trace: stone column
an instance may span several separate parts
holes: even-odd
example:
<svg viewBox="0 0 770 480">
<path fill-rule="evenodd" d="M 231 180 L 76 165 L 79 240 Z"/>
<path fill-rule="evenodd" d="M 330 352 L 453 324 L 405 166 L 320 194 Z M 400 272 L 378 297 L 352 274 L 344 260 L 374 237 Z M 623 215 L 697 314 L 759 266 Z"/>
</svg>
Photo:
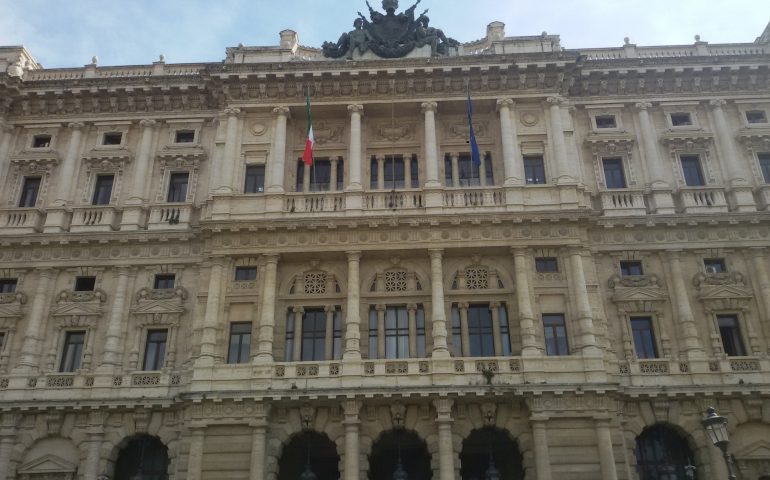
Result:
<svg viewBox="0 0 770 480">
<path fill-rule="evenodd" d="M 312 175 L 311 165 L 304 163 L 303 166 L 303 192 L 306 193 L 310 192 L 311 188 L 311 173 Z"/>
<path fill-rule="evenodd" d="M 104 341 L 103 357 L 99 369 L 111 371 L 121 366 L 121 356 L 124 349 L 123 334 L 125 308 L 129 280 L 132 275 L 132 269 L 129 267 L 118 267 L 116 271 L 117 275 L 117 284 L 108 322 L 106 335 Z"/>
<path fill-rule="evenodd" d="M 348 261 L 348 290 L 346 311 L 345 332 L 345 346 L 343 360 L 361 360 L 360 341 L 360 325 L 361 321 L 360 314 L 360 267 L 361 251 L 350 251 L 346 252 Z"/>
<path fill-rule="evenodd" d="M 335 306 L 331 305 L 328 305 L 324 307 L 325 313 L 325 343 L 324 348 L 325 360 L 329 361 L 333 359 L 333 325 L 335 309 Z"/>
<path fill-rule="evenodd" d="M 15 442 L 15 434 L 3 434 L 0 438 L 0 480 L 6 480 L 10 478 L 11 470 L 11 456 Z"/>
<path fill-rule="evenodd" d="M 417 303 L 407 303 L 408 317 L 409 341 L 409 354 L 410 358 L 416 358 L 418 354 L 417 343 L 417 328 L 416 319 Z"/>
<path fill-rule="evenodd" d="M 359 401 L 350 399 L 344 401 L 342 406 L 344 414 L 343 424 L 345 429 L 345 452 L 343 480 L 360 480 L 360 455 L 359 432 L 360 425 L 359 412 L 361 405 Z"/>
<path fill-rule="evenodd" d="M 269 405 L 262 403 L 257 403 L 256 406 L 257 413 L 256 418 L 251 424 L 252 428 L 252 447 L 250 459 L 250 479 L 261 479 L 265 478 L 266 449 L 267 445 L 267 434 L 268 426 L 267 417 L 269 410 Z"/>
<path fill-rule="evenodd" d="M 411 154 L 406 153 L 403 154 L 404 170 L 404 188 L 412 188 L 411 167 L 411 160 L 412 162 Z"/>
<path fill-rule="evenodd" d="M 516 122 L 511 120 L 512 114 L 515 119 L 515 102 L 510 98 L 496 100 L 500 119 L 505 180 L 503 185 L 507 186 L 522 185 L 524 177 L 523 159 L 518 140 Z"/>
<path fill-rule="evenodd" d="M 265 270 L 265 275 L 262 298 L 262 312 L 259 326 L 257 354 L 255 358 L 255 362 L 273 362 L 273 346 L 274 336 L 275 314 L 276 283 L 277 277 L 277 264 L 280 256 L 276 254 L 264 254 L 266 263 Z M 297 320 L 295 317 L 295 332 L 297 325 Z"/>
<path fill-rule="evenodd" d="M 557 183 L 571 183 L 575 181 L 571 170 L 567 153 L 562 120 L 561 105 L 566 102 L 562 97 L 556 96 L 547 97 L 550 112 L 549 117 L 549 135 L 552 140 L 554 159 L 556 170 Z"/>
<path fill-rule="evenodd" d="M 0 121 L 0 179 L 6 179 L 8 174 L 8 168 L 10 163 L 9 154 L 14 135 L 14 128 L 1 119 Z"/>
<path fill-rule="evenodd" d="M 199 361 L 209 364 L 213 364 L 217 345 L 217 332 L 220 321 L 220 317 L 222 289 L 226 282 L 225 273 L 225 261 L 224 257 L 215 257 L 211 259 L 211 265 L 205 313 L 201 336 L 200 356 Z"/>
<path fill-rule="evenodd" d="M 332 157 L 334 158 L 330 158 L 330 179 L 329 192 L 334 192 L 337 190 L 338 170 L 337 172 L 339 159 L 336 157 Z"/>
<path fill-rule="evenodd" d="M 235 165 L 238 160 L 238 152 L 239 148 L 238 139 L 238 134 L 239 118 L 241 114 L 241 110 L 237 108 L 225 108 L 220 116 L 226 118 L 226 133 L 225 138 L 224 153 L 221 160 L 221 167 L 217 176 L 218 181 L 215 189 L 215 193 L 220 194 L 233 194 L 233 185 Z"/>
<path fill-rule="evenodd" d="M 385 190 L 385 177 L 384 179 L 385 171 L 385 155 L 379 155 L 376 157 L 377 163 L 377 186 L 378 190 Z"/>
<path fill-rule="evenodd" d="M 452 438 L 452 425 L 453 421 L 451 413 L 453 404 L 453 400 L 445 397 L 441 397 L 433 401 L 437 414 L 436 422 L 438 431 L 439 478 L 439 480 L 454 480 L 455 476 L 455 472 L 454 459 L 455 457 Z"/>
<path fill-rule="evenodd" d="M 669 182 L 673 175 L 666 166 L 666 162 L 661 158 L 658 147 L 658 138 L 649 111 L 652 106 L 650 102 L 640 102 L 635 104 L 639 126 L 641 131 L 641 142 L 645 155 L 651 193 L 651 203 L 656 212 L 660 214 L 674 214 L 675 210 Z"/>
<path fill-rule="evenodd" d="M 347 107 L 350 114 L 350 142 L 348 182 L 348 190 L 355 191 L 362 190 L 361 175 L 362 160 L 361 135 L 361 118 L 363 111 L 363 105 L 352 104 Z"/>
<path fill-rule="evenodd" d="M 481 187 L 486 187 L 486 174 L 487 168 L 492 168 L 492 165 L 487 166 L 486 157 L 482 151 L 480 154 L 479 177 L 479 183 Z"/>
<path fill-rule="evenodd" d="M 134 164 L 134 168 L 132 181 L 130 185 L 128 197 L 126 202 L 127 204 L 140 205 L 145 201 L 145 192 L 149 177 L 148 173 L 151 163 L 151 155 L 152 142 L 155 130 L 158 124 L 155 120 L 147 119 L 138 121 L 142 130 L 142 134 Z"/>
<path fill-rule="evenodd" d="M 377 338 L 378 340 L 378 358 L 382 359 L 386 358 L 385 331 L 385 320 L 386 306 L 383 304 L 377 304 L 375 308 L 377 312 L 378 324 L 377 322 L 378 328 Z"/>
<path fill-rule="evenodd" d="M 709 102 L 714 120 L 718 143 L 721 163 L 725 167 L 726 179 L 730 185 L 744 185 L 748 184 L 748 175 L 743 166 L 742 159 L 737 156 L 733 140 L 733 136 L 724 112 L 723 107 L 727 101 L 720 99 L 713 99 Z"/>
<path fill-rule="evenodd" d="M 760 321 L 760 327 L 767 324 L 767 319 L 770 318 L 770 274 L 768 274 L 767 261 L 766 253 L 764 248 L 751 248 L 749 251 L 750 264 L 754 270 L 757 279 L 759 294 L 758 299 L 761 303 L 763 312 L 765 321 Z M 766 343 L 770 339 L 764 330 Z"/>
<path fill-rule="evenodd" d="M 530 420 L 532 425 L 534 448 L 535 464 L 536 476 L 537 480 L 551 480 L 551 476 L 550 459 L 546 427 L 547 418 L 534 417 Z"/>
<path fill-rule="evenodd" d="M 604 480 L 617 480 L 617 474 L 614 454 L 610 428 L 609 419 L 605 418 L 598 418 L 596 421 L 596 430 L 599 450 L 600 464 L 602 474 L 601 477 Z"/>
<path fill-rule="evenodd" d="M 448 358 L 450 355 L 447 344 L 447 335 L 446 318 L 444 306 L 443 273 L 443 267 L 442 263 L 443 249 L 430 249 L 429 252 L 431 263 L 431 281 L 432 323 L 431 327 L 433 340 L 433 347 L 432 356 L 439 358 Z"/>
<path fill-rule="evenodd" d="M 103 433 L 94 432 L 90 434 L 85 465 L 85 470 L 83 473 L 83 479 L 96 479 L 100 472 L 99 469 L 101 458 L 101 449 L 103 438 Z"/>
<path fill-rule="evenodd" d="M 202 466 L 205 431 L 205 426 L 196 426 L 191 428 L 190 443 L 188 457 L 187 476 L 187 480 L 202 480 Z"/>
<path fill-rule="evenodd" d="M 470 346 L 470 340 L 469 335 L 468 320 L 467 316 L 469 304 L 467 302 L 463 302 L 458 304 L 460 318 L 461 334 L 462 356 L 467 357 L 471 357 Z"/>
<path fill-rule="evenodd" d="M 302 322 L 304 314 L 304 307 L 298 306 L 293 308 L 294 318 L 294 327 L 293 350 L 293 354 L 291 360 L 296 362 L 301 361 L 302 341 Z"/>
<path fill-rule="evenodd" d="M 423 102 L 421 106 L 424 116 L 425 142 L 425 155 L 426 177 L 425 188 L 437 188 L 441 186 L 438 174 L 439 170 L 438 159 L 438 152 L 435 116 L 437 109 L 437 102 Z"/>
<path fill-rule="evenodd" d="M 582 254 L 579 247 L 573 247 L 570 257 L 570 267 L 569 271 L 570 283 L 570 290 L 575 299 L 577 310 L 581 341 L 580 346 L 584 355 L 598 355 L 601 353 L 597 346 L 594 326 L 593 311 L 590 302 L 586 285 L 586 280 L 584 271 Z"/>
<path fill-rule="evenodd" d="M 55 277 L 54 271 L 49 269 L 40 269 L 38 273 L 37 288 L 35 292 L 31 307 L 27 317 L 27 323 L 17 369 L 31 369 L 36 371 L 39 366 L 41 343 L 45 330 L 44 320 L 46 317 L 46 310 L 49 300 L 49 281 Z"/>
<path fill-rule="evenodd" d="M 459 168 L 459 153 L 455 152 L 450 153 L 451 166 L 452 170 L 451 174 L 452 182 L 452 186 L 456 188 L 460 187 Z"/>
<path fill-rule="evenodd" d="M 284 193 L 284 174 L 285 172 L 287 121 L 290 116 L 290 111 L 288 107 L 284 106 L 280 106 L 273 109 L 273 113 L 275 114 L 274 133 L 271 156 L 271 166 L 270 171 L 272 177 L 268 189 L 268 193 Z"/>
<path fill-rule="evenodd" d="M 72 200 L 71 196 L 72 186 L 76 179 L 79 162 L 79 154 L 84 126 L 84 123 L 74 122 L 67 125 L 71 131 L 71 135 L 63 161 L 57 175 L 56 190 L 53 205 L 58 206 L 65 206 L 71 204 Z"/>
<path fill-rule="evenodd" d="M 499 314 L 499 310 L 501 303 L 497 301 L 492 301 L 494 302 L 490 302 L 490 308 L 492 320 L 493 328 L 493 342 L 494 346 L 495 356 L 502 356 L 502 339 L 501 334 Z"/>
<path fill-rule="evenodd" d="M 513 250 L 516 286 L 515 284 L 518 311 L 520 332 L 522 347 L 522 356 L 528 356 L 539 355 L 541 350 L 537 343 L 537 339 L 535 331 L 535 320 L 533 311 L 529 286 L 529 278 L 530 268 L 529 255 L 527 250 L 523 248 L 515 248 Z"/>
<path fill-rule="evenodd" d="M 687 358 L 703 358 L 705 354 L 698 336 L 697 325 L 690 305 L 687 287 L 681 265 L 680 254 L 680 250 L 668 251 L 666 262 L 668 263 L 671 275 L 669 280 L 673 290 L 673 300 L 675 316 L 675 323 L 679 325 L 680 329 L 681 341 L 682 350 Z"/>
</svg>

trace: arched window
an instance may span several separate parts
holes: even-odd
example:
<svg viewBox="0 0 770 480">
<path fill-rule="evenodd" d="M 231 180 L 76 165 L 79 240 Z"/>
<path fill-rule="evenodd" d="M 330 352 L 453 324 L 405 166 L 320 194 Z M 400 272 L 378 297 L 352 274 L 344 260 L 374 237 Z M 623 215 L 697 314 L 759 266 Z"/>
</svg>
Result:
<svg viewBox="0 0 770 480">
<path fill-rule="evenodd" d="M 166 446 L 156 437 L 141 435 L 130 439 L 126 445 L 120 452 L 115 467 L 114 480 L 166 480 L 169 460 Z"/>
<path fill-rule="evenodd" d="M 520 480 L 524 478 L 524 473 L 522 465 L 522 456 L 516 443 L 510 437 L 506 431 L 493 427 L 485 427 L 473 430 L 463 442 L 462 451 L 460 455 L 461 465 L 461 480 L 484 480 L 490 478 L 497 478 L 501 480 Z M 492 473 L 497 472 L 497 477 Z"/>
<path fill-rule="evenodd" d="M 677 480 L 687 478 L 687 467 L 693 465 L 693 456 L 686 439 L 669 426 L 663 425 L 655 425 L 644 430 L 636 440 L 636 451 L 637 469 L 640 480 Z M 692 478 L 698 478 L 696 472 Z"/>
<path fill-rule="evenodd" d="M 403 430 L 391 430 L 382 434 L 373 445 L 370 457 L 369 480 L 391 480 L 395 478 L 394 473 L 399 469 L 406 473 L 408 480 L 429 480 L 433 477 L 430 465 L 430 457 L 425 442 L 414 432 Z"/>
<path fill-rule="evenodd" d="M 304 472 L 309 471 L 313 473 L 318 480 L 337 480 L 341 477 L 338 467 L 340 459 L 334 443 L 325 434 L 312 431 L 306 431 L 292 437 L 284 447 L 279 462 L 278 480 L 299 480 Z"/>
</svg>

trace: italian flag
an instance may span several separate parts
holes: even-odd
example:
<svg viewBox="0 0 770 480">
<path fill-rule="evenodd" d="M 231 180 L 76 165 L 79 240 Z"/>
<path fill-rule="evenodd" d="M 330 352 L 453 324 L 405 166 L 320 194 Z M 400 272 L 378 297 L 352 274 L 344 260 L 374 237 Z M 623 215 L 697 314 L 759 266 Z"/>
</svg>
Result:
<svg viewBox="0 0 770 480">
<path fill-rule="evenodd" d="M 315 141 L 313 131 L 311 109 L 309 93 L 308 90 L 306 100 L 307 128 L 307 138 L 305 148 L 302 157 L 303 161 L 306 165 L 311 166 L 313 162 L 313 153 L 312 149 Z"/>
</svg>

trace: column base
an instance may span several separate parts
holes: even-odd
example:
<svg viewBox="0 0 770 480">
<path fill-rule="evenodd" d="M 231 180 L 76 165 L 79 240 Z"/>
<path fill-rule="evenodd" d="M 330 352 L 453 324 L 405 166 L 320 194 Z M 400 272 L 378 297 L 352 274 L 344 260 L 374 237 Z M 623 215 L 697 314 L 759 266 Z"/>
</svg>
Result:
<svg viewBox="0 0 770 480">
<path fill-rule="evenodd" d="M 355 215 L 360 213 L 363 207 L 363 192 L 359 190 L 355 191 L 352 188 L 346 192 L 345 197 L 345 215 Z"/>
<path fill-rule="evenodd" d="M 121 221 L 120 230 L 125 231 L 136 231 L 144 228 L 146 223 L 146 212 L 142 205 L 128 205 L 124 208 Z"/>
<path fill-rule="evenodd" d="M 655 187 L 650 194 L 650 202 L 652 211 L 657 214 L 675 214 L 676 211 L 673 199 L 672 192 L 667 185 L 662 187 Z"/>
<path fill-rule="evenodd" d="M 506 211 L 515 212 L 519 212 L 524 210 L 524 202 L 523 187 L 517 183 L 513 185 L 506 185 L 505 191 Z"/>
<path fill-rule="evenodd" d="M 43 227 L 43 233 L 55 233 L 67 231 L 71 216 L 70 212 L 64 207 L 53 207 L 48 209 Z"/>
</svg>

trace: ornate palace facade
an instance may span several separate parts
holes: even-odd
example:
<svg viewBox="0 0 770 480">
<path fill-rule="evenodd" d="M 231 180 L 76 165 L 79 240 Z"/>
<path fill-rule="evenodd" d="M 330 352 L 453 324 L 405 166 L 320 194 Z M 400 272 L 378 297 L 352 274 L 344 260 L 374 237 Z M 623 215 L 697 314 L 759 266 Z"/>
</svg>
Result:
<svg viewBox="0 0 770 480">
<path fill-rule="evenodd" d="M 228 48 L 223 63 L 150 65 L 45 69 L 22 47 L 0 47 L 0 420 L 0 479 L 296 479 L 311 472 L 322 480 L 641 479 L 726 479 L 725 463 L 700 424 L 708 405 L 727 417 L 740 480 L 770 479 L 770 33 L 749 44 L 640 47 L 626 41 L 622 48 L 562 49 L 558 36 L 511 37 L 494 21 L 482 40 L 459 44 L 410 10 L 398 15 L 386 0 L 386 12 L 360 18 L 354 30 L 320 49 L 300 46 L 295 31 L 283 30 L 279 46 Z M 313 166 L 300 161 L 307 135 L 306 94 L 311 97 L 315 142 Z M 481 163 L 471 159 L 466 106 L 469 90 Z M 391 21 L 401 39 L 382 36 Z"/>
</svg>

